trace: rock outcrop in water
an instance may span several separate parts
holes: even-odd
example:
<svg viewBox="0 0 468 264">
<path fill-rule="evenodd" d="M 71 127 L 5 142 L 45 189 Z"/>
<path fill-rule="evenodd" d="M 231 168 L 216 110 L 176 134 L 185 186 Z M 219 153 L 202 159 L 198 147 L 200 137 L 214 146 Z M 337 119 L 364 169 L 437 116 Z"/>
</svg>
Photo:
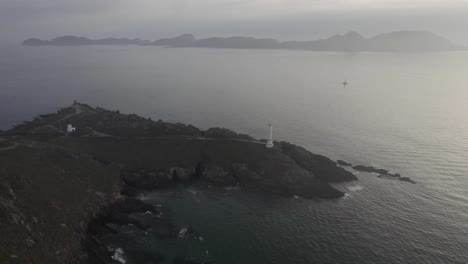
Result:
<svg viewBox="0 0 468 264">
<path fill-rule="evenodd" d="M 54 114 L 42 115 L 30 122 L 26 122 L 0 134 L 0 220 L 0 263 L 73 263 L 104 259 L 101 263 L 107 263 L 112 256 L 102 254 L 106 249 L 100 248 L 103 244 L 93 239 L 129 225 L 137 226 L 144 233 L 150 228 L 159 235 L 173 235 L 168 221 L 156 226 L 137 220 L 130 215 L 147 211 L 154 216 L 162 212 L 121 195 L 132 197 L 144 191 L 171 187 L 175 185 L 205 185 L 222 187 L 237 186 L 249 191 L 267 192 L 290 197 L 297 195 L 307 198 L 338 198 L 343 196 L 342 192 L 330 186 L 328 182 L 335 182 L 356 180 L 354 175 L 337 166 L 335 162 L 325 157 L 311 153 L 303 148 L 284 142 L 278 142 L 274 149 L 267 149 L 264 143 L 226 129 L 217 128 L 204 131 L 189 125 L 155 121 L 132 114 L 128 115 L 82 104 L 74 108 L 65 108 Z M 67 124 L 71 124 L 78 129 L 71 133 L 66 132 Z M 120 250 L 114 249 L 114 257 L 118 259 Z M 149 256 L 156 264 L 160 256 Z"/>
<path fill-rule="evenodd" d="M 83 247 L 87 254 L 86 262 L 91 263 L 116 263 L 111 260 L 116 260 L 116 253 L 121 258 L 120 262 L 125 261 L 123 250 L 109 246 L 112 234 L 123 232 L 139 232 L 142 238 L 150 233 L 153 236 L 163 239 L 176 236 L 176 227 L 172 224 L 170 216 L 166 209 L 161 206 L 158 207 L 150 204 L 145 203 L 139 200 L 130 198 L 120 198 L 108 206 L 103 208 L 89 223 L 84 233 Z M 158 252 L 132 252 L 125 252 L 132 254 L 134 263 L 161 263 L 165 258 Z"/>
<path fill-rule="evenodd" d="M 374 173 L 378 174 L 378 177 L 385 178 L 390 178 L 397 179 L 404 182 L 407 182 L 415 184 L 417 182 L 413 181 L 410 177 L 403 177 L 398 173 L 392 173 L 384 169 L 381 169 L 370 166 L 358 165 L 351 167 L 354 169 L 358 171 L 360 171 Z"/>
<path fill-rule="evenodd" d="M 383 169 L 376 168 L 371 166 L 357 165 L 352 168 L 359 171 L 361 171 L 375 173 L 381 174 L 384 175 L 389 175 L 389 172 L 387 170 Z"/>
</svg>

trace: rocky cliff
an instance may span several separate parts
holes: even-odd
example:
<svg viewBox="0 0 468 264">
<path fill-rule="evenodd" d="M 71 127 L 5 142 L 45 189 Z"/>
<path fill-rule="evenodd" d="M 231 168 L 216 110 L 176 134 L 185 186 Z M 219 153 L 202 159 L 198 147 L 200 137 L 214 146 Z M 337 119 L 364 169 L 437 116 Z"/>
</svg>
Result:
<svg viewBox="0 0 468 264">
<path fill-rule="evenodd" d="M 126 114 L 82 104 L 63 109 L 53 114 L 43 115 L 30 122 L 26 122 L 0 134 L 0 220 L 0 263 L 76 263 L 89 260 L 91 251 L 83 251 L 93 234 L 88 224 L 98 214 L 102 215 L 99 209 L 125 196 L 131 197 L 145 191 L 166 188 L 176 185 L 206 185 L 224 187 L 238 186 L 248 191 L 263 191 L 285 196 L 297 195 L 306 198 L 339 198 L 344 194 L 330 186 L 328 182 L 338 182 L 356 180 L 355 176 L 340 167 L 332 160 L 312 153 L 301 147 L 285 142 L 277 142 L 275 148 L 267 149 L 262 142 L 223 128 L 215 128 L 204 131 L 191 125 L 169 123 L 161 120 L 155 121 L 132 114 Z M 67 124 L 72 124 L 77 130 L 70 133 L 66 131 Z"/>
</svg>

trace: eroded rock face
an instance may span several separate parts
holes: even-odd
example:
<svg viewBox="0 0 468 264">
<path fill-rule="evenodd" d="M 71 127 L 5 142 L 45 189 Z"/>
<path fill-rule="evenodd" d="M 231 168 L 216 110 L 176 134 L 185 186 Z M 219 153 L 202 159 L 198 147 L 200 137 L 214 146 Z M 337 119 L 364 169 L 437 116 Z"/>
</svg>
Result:
<svg viewBox="0 0 468 264">
<path fill-rule="evenodd" d="M 237 179 L 240 183 L 245 182 L 252 181 L 258 181 L 261 177 L 259 174 L 254 171 L 251 170 L 247 164 L 243 163 L 233 163 L 232 166 L 232 171 L 233 177 Z"/>
<path fill-rule="evenodd" d="M 118 243 L 138 243 L 138 241 L 128 241 L 114 240 L 112 235 L 120 233 L 137 233 L 142 236 L 151 235 L 163 239 L 177 236 L 177 231 L 170 218 L 170 214 L 166 208 L 152 205 L 136 199 L 128 198 L 122 198 L 101 210 L 100 214 L 89 223 L 86 232 L 86 238 L 84 241 L 84 246 L 88 254 L 88 263 L 117 263 L 113 261 L 116 250 L 123 246 Z M 150 263 L 160 263 L 163 259 L 162 255 L 157 252 L 141 251 L 143 252 L 128 252 L 130 260 L 134 263 L 147 263 L 147 261 L 153 261 Z M 127 239 L 133 240 L 132 236 Z M 120 253 L 123 255 L 122 249 Z"/>
<path fill-rule="evenodd" d="M 225 187 L 234 186 L 238 184 L 238 180 L 233 176 L 231 172 L 221 167 L 217 166 L 209 166 L 203 170 L 202 179 L 211 183 L 217 186 Z"/>
<path fill-rule="evenodd" d="M 121 178 L 123 182 L 123 188 L 122 193 L 130 196 L 134 196 L 141 191 L 145 190 L 149 190 L 166 187 L 172 186 L 175 182 L 174 175 L 170 170 L 160 170 L 146 169 L 140 168 L 138 169 L 123 169 L 121 172 Z"/>
<path fill-rule="evenodd" d="M 179 184 L 188 185 L 196 183 L 206 184 L 221 187 L 230 187 L 239 186 L 254 190 L 258 190 L 273 193 L 284 196 L 293 196 L 297 195 L 306 198 L 338 198 L 344 195 L 341 191 L 336 190 L 327 183 L 322 181 L 316 177 L 311 172 L 300 167 L 296 167 L 285 164 L 270 168 L 271 170 L 266 169 L 263 167 L 252 167 L 245 163 L 234 163 L 223 167 L 212 162 L 206 163 L 200 161 L 196 168 L 192 168 L 172 167 L 168 169 L 126 169 L 121 172 L 123 184 L 122 189 L 122 194 L 132 197 L 138 196 L 141 192 L 173 187 Z M 277 174 L 276 169 L 282 172 Z"/>
<path fill-rule="evenodd" d="M 172 180 L 175 181 L 180 181 L 186 183 L 190 183 L 192 180 L 194 176 L 194 168 L 187 168 L 177 167 L 173 167 L 169 169 L 169 172 L 172 176 Z"/>
</svg>

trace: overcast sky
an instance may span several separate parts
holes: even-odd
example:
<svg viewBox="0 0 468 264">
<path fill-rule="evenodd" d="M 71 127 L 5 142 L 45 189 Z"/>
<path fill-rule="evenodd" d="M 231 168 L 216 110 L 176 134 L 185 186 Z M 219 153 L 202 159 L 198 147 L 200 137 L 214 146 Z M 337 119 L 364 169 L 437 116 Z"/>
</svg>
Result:
<svg viewBox="0 0 468 264">
<path fill-rule="evenodd" d="M 17 43 L 28 37 L 49 38 L 69 34 L 98 38 L 103 37 L 138 37 L 146 39 L 154 39 L 186 33 L 193 33 L 199 37 L 240 35 L 264 37 L 272 37 L 284 40 L 291 39 L 311 39 L 354 30 L 368 36 L 380 33 L 398 30 L 424 30 L 431 31 L 459 43 L 468 44 L 468 0 L 0 0 L 0 42 Z"/>
</svg>

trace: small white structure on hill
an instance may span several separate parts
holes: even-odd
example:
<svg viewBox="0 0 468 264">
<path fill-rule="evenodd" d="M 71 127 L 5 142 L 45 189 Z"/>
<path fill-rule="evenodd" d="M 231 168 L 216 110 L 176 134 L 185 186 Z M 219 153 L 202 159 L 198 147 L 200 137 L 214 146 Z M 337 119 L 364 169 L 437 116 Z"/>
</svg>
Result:
<svg viewBox="0 0 468 264">
<path fill-rule="evenodd" d="M 268 126 L 269 126 L 269 130 L 270 134 L 268 139 L 267 142 L 266 146 L 267 148 L 271 148 L 274 147 L 273 138 L 273 127 L 271 123 L 269 123 Z"/>
<path fill-rule="evenodd" d="M 70 124 L 68 124 L 67 127 L 67 132 L 70 133 L 75 131 L 77 129 Z"/>
</svg>

